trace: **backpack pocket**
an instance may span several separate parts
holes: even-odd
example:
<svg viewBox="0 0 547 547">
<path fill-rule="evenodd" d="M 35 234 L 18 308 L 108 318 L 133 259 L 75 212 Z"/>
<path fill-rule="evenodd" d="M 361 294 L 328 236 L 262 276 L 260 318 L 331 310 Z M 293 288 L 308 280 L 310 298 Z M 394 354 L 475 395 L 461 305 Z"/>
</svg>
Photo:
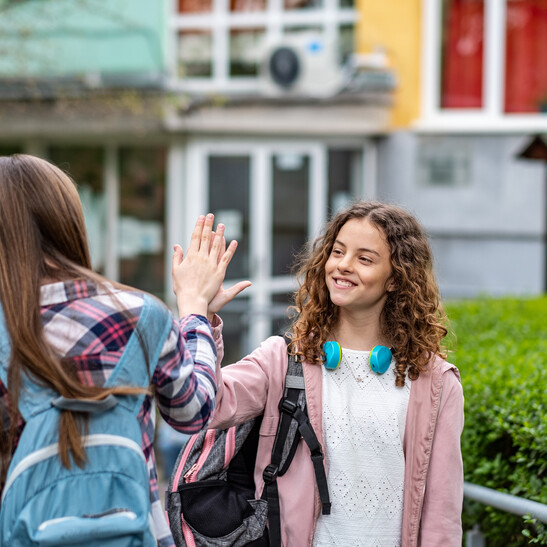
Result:
<svg viewBox="0 0 547 547">
<path fill-rule="evenodd" d="M 8 492 L 0 511 L 0 547 L 25 547 L 32 545 L 39 547 L 68 546 L 89 547 L 151 547 L 157 544 L 150 512 L 149 492 L 144 461 L 132 451 L 123 458 L 119 453 L 111 454 L 106 447 L 91 447 L 89 451 L 90 462 L 83 470 L 73 465 L 70 470 L 60 466 L 56 457 L 49 458 L 38 465 L 29 468 L 18 477 Z M 122 470 L 116 467 L 122 459 L 128 467 Z M 22 491 L 25 495 L 24 503 L 18 503 Z"/>
<path fill-rule="evenodd" d="M 34 543 L 42 547 L 53 547 L 65 545 L 88 547 L 92 545 L 110 546 L 115 547 L 121 545 L 125 545 L 133 547 L 144 545 L 146 534 L 146 527 L 143 531 L 143 523 L 139 521 L 135 512 L 126 510 L 117 510 L 106 514 L 77 517 L 64 517 L 43 522 L 39 526 L 33 538 Z"/>
<path fill-rule="evenodd" d="M 263 500 L 248 499 L 247 492 L 240 491 L 223 480 L 211 480 L 185 484 L 179 487 L 178 492 L 180 496 L 181 516 L 193 533 L 196 547 L 215 546 L 224 546 L 238 547 L 246 545 L 267 535 L 266 527 L 267 515 L 267 502 Z M 263 545 L 268 545 L 265 537 Z"/>
</svg>

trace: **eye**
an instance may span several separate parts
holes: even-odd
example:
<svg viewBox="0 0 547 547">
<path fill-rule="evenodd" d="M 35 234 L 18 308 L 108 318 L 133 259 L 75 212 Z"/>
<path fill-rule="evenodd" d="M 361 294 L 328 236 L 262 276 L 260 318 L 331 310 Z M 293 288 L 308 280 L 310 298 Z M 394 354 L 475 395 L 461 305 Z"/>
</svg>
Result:
<svg viewBox="0 0 547 547">
<path fill-rule="evenodd" d="M 343 254 L 341 250 L 339 249 L 333 249 L 331 254 L 335 256 L 341 256 Z"/>
<path fill-rule="evenodd" d="M 371 264 L 372 262 L 372 260 L 365 256 L 361 256 L 360 259 L 360 261 L 367 264 Z"/>
</svg>

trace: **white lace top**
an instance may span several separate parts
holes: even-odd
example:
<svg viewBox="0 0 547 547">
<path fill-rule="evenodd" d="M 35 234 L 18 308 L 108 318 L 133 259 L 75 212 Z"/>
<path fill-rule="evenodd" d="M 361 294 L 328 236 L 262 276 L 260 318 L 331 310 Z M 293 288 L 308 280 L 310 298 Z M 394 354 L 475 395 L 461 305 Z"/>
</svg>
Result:
<svg viewBox="0 0 547 547">
<path fill-rule="evenodd" d="M 343 349 L 340 366 L 333 372 L 323 368 L 323 433 L 327 456 L 328 482 L 332 505 L 331 515 L 320 515 L 317 524 L 313 543 L 314 547 L 351 546 L 395 547 L 401 545 L 401 534 L 403 503 L 404 471 L 403 437 L 411 382 L 407 380 L 403 388 L 395 387 L 394 360 L 386 373 L 379 375 L 372 371 L 368 363 L 369 352 Z"/>
</svg>

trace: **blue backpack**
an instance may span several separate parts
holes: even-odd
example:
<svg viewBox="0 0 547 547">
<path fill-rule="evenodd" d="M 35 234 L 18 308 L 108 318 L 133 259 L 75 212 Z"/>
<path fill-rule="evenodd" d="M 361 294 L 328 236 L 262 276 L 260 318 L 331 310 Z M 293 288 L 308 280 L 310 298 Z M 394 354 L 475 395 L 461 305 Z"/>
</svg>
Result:
<svg viewBox="0 0 547 547">
<path fill-rule="evenodd" d="M 149 475 L 141 444 L 141 431 L 136 418 L 145 394 L 134 396 L 111 396 L 95 404 L 62 397 L 52 389 L 37 385 L 23 373 L 19 402 L 19 410 L 26 423 L 9 468 L 0 506 L 0 547 L 46 546 L 125 547 L 156 546 L 149 494 Z M 107 387 L 122 385 L 147 387 L 172 324 L 172 317 L 166 308 L 146 294 L 145 301 L 137 327 L 142 340 L 133 331 L 122 357 L 106 383 Z M 89 413 L 89 429 L 84 437 L 87 461 L 83 469 L 73 463 L 69 470 L 63 466 L 58 455 L 58 424 L 62 408 Z M 9 337 L 5 328 L 3 313 L 0 306 L 0 378 L 6 386 L 10 349 Z"/>
</svg>

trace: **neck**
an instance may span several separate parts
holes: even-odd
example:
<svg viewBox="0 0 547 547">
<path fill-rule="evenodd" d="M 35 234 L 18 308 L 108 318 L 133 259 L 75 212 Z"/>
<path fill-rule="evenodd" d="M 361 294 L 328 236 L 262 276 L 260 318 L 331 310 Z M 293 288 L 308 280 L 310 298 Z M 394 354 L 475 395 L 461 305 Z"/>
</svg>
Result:
<svg viewBox="0 0 547 547">
<path fill-rule="evenodd" d="M 373 313 L 357 316 L 345 311 L 341 312 L 336 326 L 333 333 L 335 340 L 344 348 L 365 351 L 370 351 L 375 345 L 384 345 L 389 347 L 389 342 L 381 332 L 379 316 Z"/>
</svg>

